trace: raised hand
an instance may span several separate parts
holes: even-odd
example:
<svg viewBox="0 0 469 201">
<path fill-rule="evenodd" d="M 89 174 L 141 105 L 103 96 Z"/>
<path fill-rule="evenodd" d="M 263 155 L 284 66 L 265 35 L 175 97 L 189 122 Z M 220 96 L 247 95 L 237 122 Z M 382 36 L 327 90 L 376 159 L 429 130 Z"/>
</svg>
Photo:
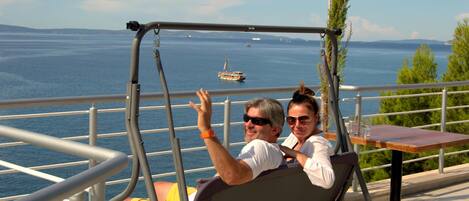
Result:
<svg viewBox="0 0 469 201">
<path fill-rule="evenodd" d="M 200 131 L 201 132 L 205 132 L 211 129 L 211 116 L 212 110 L 211 105 L 212 107 L 211 99 L 209 93 L 205 90 L 201 89 L 197 91 L 196 92 L 197 97 L 198 96 L 201 103 L 200 105 L 197 105 L 191 101 L 190 100 L 189 104 L 198 114 L 198 120 L 197 124 Z"/>
</svg>

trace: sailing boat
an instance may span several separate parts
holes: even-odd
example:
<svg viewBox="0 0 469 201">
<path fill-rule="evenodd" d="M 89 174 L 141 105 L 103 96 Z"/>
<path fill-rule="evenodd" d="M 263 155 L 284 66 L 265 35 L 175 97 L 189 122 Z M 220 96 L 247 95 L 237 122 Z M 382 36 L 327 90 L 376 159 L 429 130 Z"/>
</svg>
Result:
<svg viewBox="0 0 469 201">
<path fill-rule="evenodd" d="M 223 66 L 223 71 L 218 72 L 218 77 L 219 79 L 228 80 L 238 81 L 242 81 L 246 79 L 246 77 L 242 71 L 229 71 L 228 68 L 228 60 L 225 56 L 224 68 Z"/>
</svg>

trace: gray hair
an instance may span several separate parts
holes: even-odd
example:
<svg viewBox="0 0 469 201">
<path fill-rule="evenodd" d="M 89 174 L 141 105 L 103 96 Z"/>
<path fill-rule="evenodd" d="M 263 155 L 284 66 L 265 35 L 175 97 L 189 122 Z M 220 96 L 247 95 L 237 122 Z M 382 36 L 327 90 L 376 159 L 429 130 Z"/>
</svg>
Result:
<svg viewBox="0 0 469 201">
<path fill-rule="evenodd" d="M 255 98 L 257 99 L 252 99 L 248 101 L 245 105 L 245 114 L 251 107 L 255 108 L 259 109 L 259 110 L 263 116 L 271 121 L 273 127 L 279 127 L 281 131 L 277 134 L 279 135 L 281 134 L 285 119 L 284 111 L 283 108 L 282 104 L 278 101 L 274 99 L 268 98 Z"/>
</svg>

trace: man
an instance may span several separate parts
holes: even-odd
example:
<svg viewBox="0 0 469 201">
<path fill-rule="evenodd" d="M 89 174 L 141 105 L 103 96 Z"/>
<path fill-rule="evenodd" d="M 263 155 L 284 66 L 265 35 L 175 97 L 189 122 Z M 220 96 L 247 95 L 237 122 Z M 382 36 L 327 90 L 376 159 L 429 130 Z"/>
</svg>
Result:
<svg viewBox="0 0 469 201">
<path fill-rule="evenodd" d="M 277 100 L 264 98 L 251 100 L 245 104 L 245 113 L 243 117 L 244 122 L 244 138 L 247 143 L 242 149 L 237 158 L 232 157 L 218 140 L 211 127 L 211 114 L 212 112 L 210 96 L 206 90 L 200 89 L 196 93 L 201 102 L 200 106 L 195 104 L 191 101 L 189 104 L 198 114 L 198 120 L 197 124 L 201 133 L 200 136 L 204 141 L 213 164 L 217 172 L 223 181 L 229 185 L 239 185 L 250 181 L 257 177 L 263 171 L 276 168 L 282 164 L 283 160 L 282 152 L 276 142 L 281 133 L 284 121 L 284 114 L 282 105 Z M 155 182 L 155 187 L 157 195 L 159 201 L 179 201 L 179 194 L 177 184 L 168 182 Z M 196 188 L 188 187 L 189 200 L 193 200 L 196 194 Z"/>
</svg>

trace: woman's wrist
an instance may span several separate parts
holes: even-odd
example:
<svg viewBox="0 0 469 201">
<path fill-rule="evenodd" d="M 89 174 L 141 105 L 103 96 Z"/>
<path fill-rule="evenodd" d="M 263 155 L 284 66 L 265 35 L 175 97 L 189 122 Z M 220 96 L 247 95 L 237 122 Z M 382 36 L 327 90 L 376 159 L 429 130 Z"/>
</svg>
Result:
<svg viewBox="0 0 469 201">
<path fill-rule="evenodd" d="M 298 154 L 297 153 L 295 150 L 291 149 L 289 152 L 289 154 L 292 158 L 296 159 Z"/>
</svg>

